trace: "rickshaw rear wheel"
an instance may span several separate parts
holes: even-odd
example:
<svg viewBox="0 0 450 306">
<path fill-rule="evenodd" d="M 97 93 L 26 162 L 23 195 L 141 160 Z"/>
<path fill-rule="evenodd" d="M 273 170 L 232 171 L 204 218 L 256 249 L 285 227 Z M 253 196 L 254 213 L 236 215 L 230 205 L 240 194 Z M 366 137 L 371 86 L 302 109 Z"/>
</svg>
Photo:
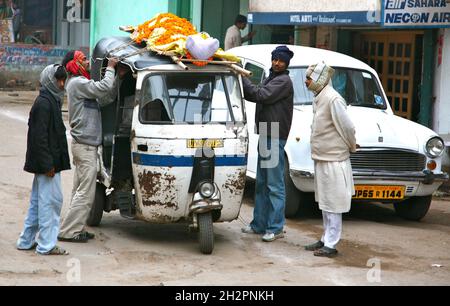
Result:
<svg viewBox="0 0 450 306">
<path fill-rule="evenodd" d="M 212 215 L 211 211 L 206 213 L 202 213 L 197 216 L 198 222 L 199 234 L 199 239 L 200 249 L 203 254 L 211 254 L 214 248 L 214 235 L 213 228 Z"/>
<path fill-rule="evenodd" d="M 105 206 L 106 196 L 105 192 L 106 188 L 105 186 L 97 182 L 96 187 L 95 200 L 91 208 L 87 222 L 88 227 L 89 226 L 96 227 L 100 225 L 102 219 L 104 206 Z"/>
</svg>

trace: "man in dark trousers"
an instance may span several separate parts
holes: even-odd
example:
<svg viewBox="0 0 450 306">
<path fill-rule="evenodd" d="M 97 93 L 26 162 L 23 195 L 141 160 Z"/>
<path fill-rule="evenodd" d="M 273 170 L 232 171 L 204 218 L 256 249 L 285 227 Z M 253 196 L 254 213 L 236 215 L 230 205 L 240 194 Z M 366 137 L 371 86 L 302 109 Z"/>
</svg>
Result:
<svg viewBox="0 0 450 306">
<path fill-rule="evenodd" d="M 243 78 L 243 83 L 245 99 L 256 104 L 255 122 L 259 136 L 260 134 L 258 149 L 258 162 L 256 180 L 256 190 L 254 214 L 253 220 L 250 225 L 242 229 L 243 233 L 263 234 L 262 241 L 269 242 L 285 237 L 283 229 L 285 222 L 284 214 L 285 210 L 284 155 L 284 149 L 291 127 L 293 115 L 293 103 L 294 91 L 292 82 L 287 69 L 294 53 L 285 46 L 279 46 L 272 53 L 272 68 L 269 76 L 259 85 L 254 85 L 248 78 Z"/>
<path fill-rule="evenodd" d="M 61 185 L 61 171 L 70 169 L 70 162 L 66 134 L 66 129 L 62 119 L 61 106 L 67 74 L 65 68 L 59 65 L 50 65 L 43 70 L 40 79 L 41 86 L 40 93 L 33 105 L 29 116 L 26 161 L 24 170 L 35 175 L 33 183 L 29 210 L 25 222 L 24 229 L 17 242 L 17 249 L 22 250 L 31 250 L 35 248 L 38 254 L 47 255 L 68 255 L 66 251 L 56 245 L 60 222 L 60 215 L 63 202 L 63 197 Z"/>
</svg>

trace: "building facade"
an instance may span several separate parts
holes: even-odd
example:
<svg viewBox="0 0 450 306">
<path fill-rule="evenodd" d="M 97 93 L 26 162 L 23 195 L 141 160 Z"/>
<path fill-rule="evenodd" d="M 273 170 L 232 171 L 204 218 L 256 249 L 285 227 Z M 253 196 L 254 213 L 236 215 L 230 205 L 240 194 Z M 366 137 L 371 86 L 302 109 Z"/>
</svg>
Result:
<svg viewBox="0 0 450 306">
<path fill-rule="evenodd" d="M 450 119 L 450 102 L 448 89 L 449 78 L 444 69 L 450 62 L 450 1 L 364 0 L 326 0 L 304 1 L 276 0 L 250 0 L 248 18 L 253 27 L 263 29 L 262 34 L 257 37 L 256 43 L 277 42 L 278 30 L 283 26 L 293 38 L 296 44 L 328 49 L 348 54 L 369 64 L 378 72 L 394 112 L 398 115 L 432 128 L 446 139 L 450 140 Z M 283 41 L 287 41 L 286 34 Z"/>
</svg>

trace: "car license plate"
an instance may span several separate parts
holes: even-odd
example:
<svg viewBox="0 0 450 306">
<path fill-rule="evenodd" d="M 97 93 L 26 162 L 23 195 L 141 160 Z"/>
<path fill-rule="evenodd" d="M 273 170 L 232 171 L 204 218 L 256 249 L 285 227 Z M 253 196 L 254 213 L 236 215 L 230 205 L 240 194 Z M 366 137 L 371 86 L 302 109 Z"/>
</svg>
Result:
<svg viewBox="0 0 450 306">
<path fill-rule="evenodd" d="M 224 147 L 224 140 L 222 139 L 188 139 L 187 142 L 187 148 L 220 148 Z"/>
<path fill-rule="evenodd" d="M 355 191 L 356 193 L 353 199 L 372 199 L 377 200 L 375 199 L 386 200 L 400 200 L 404 199 L 405 195 L 405 186 L 394 186 L 372 185 L 355 185 Z"/>
</svg>

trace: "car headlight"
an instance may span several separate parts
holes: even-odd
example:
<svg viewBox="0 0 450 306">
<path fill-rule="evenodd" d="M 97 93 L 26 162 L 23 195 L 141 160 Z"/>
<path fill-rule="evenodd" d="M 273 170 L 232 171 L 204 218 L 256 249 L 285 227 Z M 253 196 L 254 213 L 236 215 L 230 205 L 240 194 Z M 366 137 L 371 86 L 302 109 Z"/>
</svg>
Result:
<svg viewBox="0 0 450 306">
<path fill-rule="evenodd" d="M 213 184 L 209 182 L 205 182 L 201 184 L 199 190 L 201 196 L 205 198 L 210 198 L 214 195 L 215 189 L 214 184 Z"/>
<path fill-rule="evenodd" d="M 445 145 L 442 139 L 438 137 L 433 137 L 427 142 L 426 147 L 426 152 L 429 157 L 434 158 L 440 157 L 443 153 L 445 149 Z"/>
</svg>

